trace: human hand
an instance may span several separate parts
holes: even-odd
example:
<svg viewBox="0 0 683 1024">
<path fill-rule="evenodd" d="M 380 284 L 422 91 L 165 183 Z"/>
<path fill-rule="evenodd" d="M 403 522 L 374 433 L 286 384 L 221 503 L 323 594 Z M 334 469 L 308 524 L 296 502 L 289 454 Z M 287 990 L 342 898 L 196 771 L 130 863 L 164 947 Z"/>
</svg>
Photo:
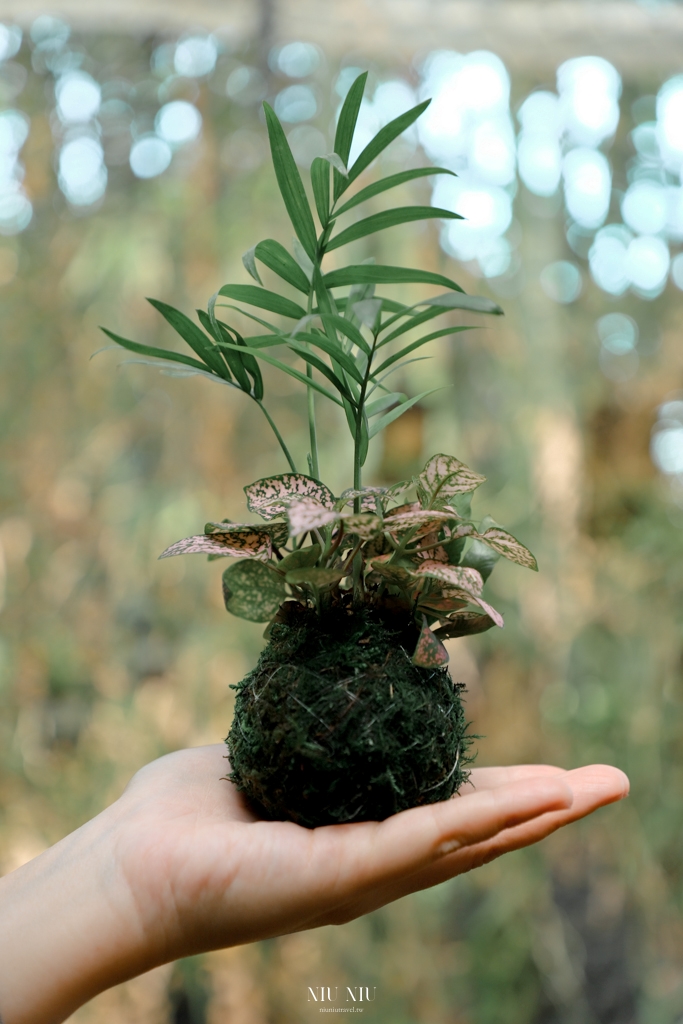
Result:
<svg viewBox="0 0 683 1024">
<path fill-rule="evenodd" d="M 7 1024 L 40 1024 L 59 1021 L 98 992 L 162 963 L 200 952 L 329 924 L 341 924 L 418 889 L 426 888 L 542 838 L 560 827 L 626 795 L 629 783 L 621 771 L 603 765 L 566 771 L 548 766 L 477 769 L 457 798 L 400 813 L 382 822 L 353 823 L 308 830 L 292 823 L 260 821 L 225 776 L 224 746 L 218 745 L 180 751 L 155 761 L 138 772 L 116 804 L 34 861 L 0 881 L 0 1009 Z"/>
</svg>

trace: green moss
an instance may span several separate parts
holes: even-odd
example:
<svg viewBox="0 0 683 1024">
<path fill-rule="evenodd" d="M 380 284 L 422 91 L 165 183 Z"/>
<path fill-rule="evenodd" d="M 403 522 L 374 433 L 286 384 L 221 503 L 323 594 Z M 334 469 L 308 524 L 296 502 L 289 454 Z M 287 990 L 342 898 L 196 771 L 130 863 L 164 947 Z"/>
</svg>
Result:
<svg viewBox="0 0 683 1024">
<path fill-rule="evenodd" d="M 409 617 L 383 617 L 375 611 L 335 608 L 322 618 L 297 606 L 300 610 L 288 624 L 276 624 L 256 668 L 238 684 L 234 720 L 227 742 L 232 769 L 231 780 L 270 818 L 294 821 L 308 827 L 352 821 L 379 820 L 406 808 L 450 798 L 467 778 L 469 738 L 460 695 L 465 687 L 452 681 L 446 669 L 419 669 L 410 659 L 418 635 Z"/>
</svg>

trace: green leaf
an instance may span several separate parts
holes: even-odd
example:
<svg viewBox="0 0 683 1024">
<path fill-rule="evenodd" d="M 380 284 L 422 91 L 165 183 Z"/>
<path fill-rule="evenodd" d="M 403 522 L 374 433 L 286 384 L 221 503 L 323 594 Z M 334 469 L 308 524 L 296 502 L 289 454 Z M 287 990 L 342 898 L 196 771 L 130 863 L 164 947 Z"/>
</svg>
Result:
<svg viewBox="0 0 683 1024">
<path fill-rule="evenodd" d="M 447 277 L 432 272 L 409 268 L 360 264 L 338 269 L 325 274 L 323 278 L 324 284 L 329 288 L 368 283 L 388 284 L 426 283 L 440 285 L 462 293 L 461 287 Z M 253 287 L 254 292 L 259 290 Z"/>
<path fill-rule="evenodd" d="M 244 559 L 230 566 L 222 575 L 223 593 L 226 609 L 232 614 L 249 621 L 264 622 L 272 618 L 285 598 L 286 594 L 283 578 L 271 568 L 259 560 Z"/>
<path fill-rule="evenodd" d="M 406 400 L 407 396 L 402 393 L 389 393 L 381 398 L 367 404 L 366 409 L 366 414 L 369 419 L 379 414 L 401 402 Z"/>
<path fill-rule="evenodd" d="M 213 371 L 225 379 L 230 379 L 229 372 L 222 357 L 210 340 L 199 327 L 184 314 L 173 307 L 158 300 L 148 298 L 148 302 L 162 315 L 173 328 Z"/>
<path fill-rule="evenodd" d="M 288 348 L 314 367 L 333 384 L 344 398 L 353 405 L 355 403 L 355 399 L 345 382 L 340 377 L 305 345 L 290 340 L 287 344 Z M 327 348 L 325 342 L 330 341 L 322 336 L 314 336 L 317 345 L 326 352 L 329 348 L 334 350 L 334 346 L 331 342 Z M 346 361 L 350 363 L 349 357 L 342 353 Z M 354 374 L 359 374 L 354 365 Z"/>
<path fill-rule="evenodd" d="M 306 587 L 316 590 L 337 583 L 343 578 L 344 574 L 336 569 L 321 567 L 310 567 L 297 569 L 288 572 L 285 578 L 286 582 L 291 585 L 301 587 Z"/>
<path fill-rule="evenodd" d="M 310 284 L 312 278 L 314 266 L 313 262 L 305 251 L 298 238 L 292 237 L 292 245 L 294 256 L 299 266 L 305 275 Z"/>
<path fill-rule="evenodd" d="M 414 582 L 411 573 L 406 569 L 400 566 L 376 559 L 371 562 L 371 569 L 385 579 L 391 584 L 399 587 L 402 589 L 407 589 L 413 586 Z"/>
<path fill-rule="evenodd" d="M 329 314 L 321 313 L 320 318 L 325 326 L 330 325 L 341 333 L 360 349 L 369 357 L 371 351 L 367 342 L 356 325 L 349 320 L 336 314 Z"/>
<path fill-rule="evenodd" d="M 340 215 L 359 204 L 385 191 L 398 186 L 405 182 L 426 176 L 438 174 L 445 174 L 456 176 L 452 171 L 438 167 L 429 167 L 408 170 L 384 178 L 367 186 L 358 192 L 341 207 L 335 210 L 335 217 Z"/>
<path fill-rule="evenodd" d="M 267 355 L 259 349 L 254 349 L 257 358 L 271 365 L 309 387 L 314 389 L 336 404 L 342 406 L 342 401 L 312 378 L 283 362 L 271 356 Z M 312 362 L 327 376 L 334 376 L 327 366 L 315 357 L 306 356 Z M 221 349 L 226 348 L 241 352 L 243 347 L 236 345 L 230 345 L 226 342 L 219 343 Z M 335 378 L 334 382 L 336 387 L 345 387 Z"/>
<path fill-rule="evenodd" d="M 316 233 L 313 218 L 300 174 L 290 148 L 284 131 L 275 113 L 268 103 L 263 103 L 273 162 L 279 188 L 296 234 L 309 257 L 315 261 L 317 242 Z"/>
<path fill-rule="evenodd" d="M 253 279 L 257 281 L 259 285 L 263 286 L 262 280 L 259 274 L 255 259 L 255 254 L 256 246 L 253 246 L 242 255 L 242 262 L 245 268 Z"/>
<path fill-rule="evenodd" d="M 320 157 L 316 157 L 312 162 L 310 172 L 314 198 L 319 219 L 323 229 L 327 226 L 329 220 L 330 206 L 330 166 L 328 161 Z"/>
<path fill-rule="evenodd" d="M 350 169 L 345 184 L 349 184 L 359 176 L 389 144 L 411 126 L 430 104 L 431 100 L 426 100 L 394 119 L 381 129 L 362 151 Z M 335 199 L 340 194 L 335 192 Z"/>
<path fill-rule="evenodd" d="M 335 136 L 334 151 L 339 155 L 345 166 L 347 166 L 351 149 L 352 142 L 368 74 L 367 70 L 356 78 L 348 92 L 341 109 Z M 348 176 L 345 176 L 334 170 L 334 196 L 336 200 L 346 186 Z"/>
<path fill-rule="evenodd" d="M 368 453 L 369 448 L 370 432 L 367 415 L 364 410 L 363 412 L 360 425 L 360 435 L 359 458 L 361 467 L 364 466 Z"/>
<path fill-rule="evenodd" d="M 538 572 L 538 567 L 536 559 L 532 553 L 512 535 L 508 531 L 496 526 L 487 529 L 479 535 L 481 540 L 491 547 L 494 551 L 508 559 L 522 566 Z"/>
<path fill-rule="evenodd" d="M 458 309 L 495 315 L 503 315 L 503 310 L 497 303 L 485 297 L 467 295 L 463 293 L 459 296 L 447 293 L 416 304 L 417 305 L 428 305 L 434 307 L 443 307 L 447 309 Z"/>
<path fill-rule="evenodd" d="M 333 152 L 323 156 L 322 159 L 327 162 L 341 174 L 346 178 L 348 175 L 348 169 L 345 163 L 337 153 Z"/>
<path fill-rule="evenodd" d="M 254 285 L 228 285 L 223 286 L 217 294 L 264 309 L 271 311 L 295 320 L 299 320 L 306 315 L 306 311 L 295 302 L 267 289 L 258 287 Z"/>
<path fill-rule="evenodd" d="M 486 478 L 476 473 L 453 456 L 438 454 L 429 459 L 423 470 L 415 480 L 419 500 L 423 507 L 431 507 L 435 504 L 447 502 L 449 498 L 455 495 L 472 491 L 485 482 Z"/>
<path fill-rule="evenodd" d="M 277 516 L 285 513 L 291 499 L 301 497 L 311 497 L 327 508 L 333 509 L 335 504 L 335 496 L 322 482 L 303 474 L 286 473 L 259 479 L 244 488 L 249 511 L 260 514 L 265 520 L 272 520 Z"/>
<path fill-rule="evenodd" d="M 277 564 L 278 571 L 285 574 L 294 570 L 314 566 L 319 559 L 322 551 L 321 546 L 316 543 L 311 546 L 299 549 L 289 554 Z"/>
<path fill-rule="evenodd" d="M 303 341 L 320 349 L 330 356 L 355 380 L 360 384 L 364 383 L 363 379 L 353 358 L 346 353 L 339 342 L 323 335 L 305 332 L 297 336 Z M 310 362 L 308 351 L 303 344 L 299 344 L 290 340 L 287 345 L 294 351 Z"/>
<path fill-rule="evenodd" d="M 240 357 L 245 368 L 252 378 L 253 382 L 253 396 L 257 401 L 261 401 L 264 396 L 264 387 L 262 375 L 256 359 L 249 351 L 249 347 L 243 338 L 236 332 L 234 332 L 237 344 L 244 349 Z"/>
<path fill-rule="evenodd" d="M 428 309 L 418 314 L 413 314 L 412 310 L 417 309 L 419 304 L 411 307 L 403 306 L 395 312 L 395 314 L 386 320 L 382 326 L 382 332 L 386 330 L 394 323 L 402 319 L 406 321 L 391 333 L 382 339 L 378 346 L 380 348 L 387 344 L 395 338 L 441 315 L 445 311 L 441 308 L 437 307 Z"/>
<path fill-rule="evenodd" d="M 280 277 L 306 295 L 310 292 L 310 283 L 302 269 L 286 248 L 274 239 L 267 239 L 258 243 L 253 250 L 255 258 L 259 260 Z"/>
<path fill-rule="evenodd" d="M 423 624 L 412 659 L 414 665 L 425 668 L 440 668 L 449 662 L 448 652 L 442 642 L 428 626 L 427 619 L 423 615 Z"/>
<path fill-rule="evenodd" d="M 394 226 L 426 219 L 463 219 L 459 214 L 432 206 L 407 206 L 378 213 L 361 220 L 342 231 L 331 239 L 325 247 L 328 252 L 358 239 Z"/>
<path fill-rule="evenodd" d="M 433 388 L 419 394 L 413 398 L 404 402 L 384 415 L 371 426 L 369 430 L 369 437 L 372 438 L 387 426 L 406 412 L 413 406 L 423 399 L 437 391 L 442 390 L 442 388 Z"/>
<path fill-rule="evenodd" d="M 230 350 L 219 347 L 221 353 L 235 377 L 241 389 L 248 394 L 251 394 L 251 383 L 247 374 L 240 355 Z M 216 320 L 212 323 L 210 316 L 204 310 L 197 310 L 198 317 L 205 330 L 212 335 L 217 343 L 227 342 L 232 344 L 233 340 L 232 333 L 226 325 Z"/>
<path fill-rule="evenodd" d="M 471 544 L 460 564 L 463 567 L 469 567 L 477 570 L 485 582 L 491 574 L 496 563 L 500 557 L 499 553 L 479 540 L 474 539 Z"/>
<path fill-rule="evenodd" d="M 473 327 L 465 326 L 448 327 L 432 333 L 417 340 L 406 346 L 396 353 L 389 357 L 374 371 L 377 376 L 392 365 L 400 360 L 411 352 L 440 337 L 448 336 L 474 329 Z"/>
<path fill-rule="evenodd" d="M 104 327 L 100 327 L 103 333 L 123 348 L 135 353 L 159 359 L 167 360 L 194 368 L 202 372 L 207 372 L 207 365 L 191 357 L 173 351 L 140 344 L 121 337 Z M 213 371 L 208 368 L 212 375 Z"/>
</svg>

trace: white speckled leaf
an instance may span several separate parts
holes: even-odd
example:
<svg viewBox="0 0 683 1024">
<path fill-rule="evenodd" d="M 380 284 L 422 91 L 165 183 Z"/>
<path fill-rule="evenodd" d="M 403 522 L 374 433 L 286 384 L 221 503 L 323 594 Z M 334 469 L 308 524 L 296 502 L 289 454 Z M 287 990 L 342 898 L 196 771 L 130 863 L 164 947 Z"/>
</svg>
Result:
<svg viewBox="0 0 683 1024">
<path fill-rule="evenodd" d="M 244 488 L 249 511 L 257 513 L 268 521 L 286 512 L 290 502 L 294 499 L 306 497 L 313 499 L 325 508 L 332 509 L 336 500 L 331 491 L 321 482 L 302 474 L 288 473 L 258 480 Z"/>
<path fill-rule="evenodd" d="M 187 553 L 198 553 L 223 556 L 250 556 L 255 558 L 270 557 L 272 548 L 270 533 L 249 527 L 242 528 L 238 530 L 228 529 L 220 533 L 204 534 L 183 539 L 168 547 L 158 558 L 164 558 Z"/>
<path fill-rule="evenodd" d="M 350 489 L 345 490 L 337 501 L 336 506 L 339 510 L 343 509 L 346 505 L 350 505 L 356 497 L 361 497 L 361 510 L 364 512 L 375 512 L 377 508 L 377 497 L 383 498 L 387 493 L 386 488 L 378 487 L 369 487 L 358 490 Z"/>
<path fill-rule="evenodd" d="M 502 628 L 505 624 L 501 614 L 480 597 L 483 587 L 483 579 L 477 570 L 469 567 L 455 566 L 446 566 L 436 562 L 426 562 L 413 571 L 413 577 L 426 577 L 436 579 L 447 585 L 443 592 L 445 597 L 451 597 L 456 600 L 463 599 L 479 605 L 491 618 L 496 625 Z"/>
<path fill-rule="evenodd" d="M 341 517 L 343 521 L 346 533 L 352 534 L 362 540 L 369 540 L 375 537 L 383 531 L 383 521 L 376 514 L 370 513 L 362 513 L 360 514 L 345 515 Z"/>
<path fill-rule="evenodd" d="M 385 528 L 391 532 L 396 533 L 417 527 L 419 528 L 415 536 L 419 536 L 424 533 L 429 533 L 453 519 L 452 514 L 445 512 L 421 509 L 410 510 L 396 513 L 392 511 L 385 518 Z"/>
<path fill-rule="evenodd" d="M 490 546 L 493 550 L 510 560 L 524 567 L 538 571 L 537 562 L 533 554 L 510 533 L 499 527 L 491 527 L 479 535 L 480 539 Z"/>
<path fill-rule="evenodd" d="M 290 536 L 294 537 L 306 532 L 321 528 L 340 519 L 339 513 L 330 508 L 326 507 L 313 498 L 304 497 L 300 499 L 291 501 L 287 510 Z"/>
<path fill-rule="evenodd" d="M 241 524 L 224 521 L 219 523 L 215 522 L 210 522 L 205 525 L 205 534 L 215 537 L 219 535 L 229 539 L 230 535 L 255 533 L 269 536 L 273 544 L 278 548 L 285 545 L 290 535 L 286 522 L 275 522 L 264 524 Z"/>
<path fill-rule="evenodd" d="M 413 575 L 419 577 L 423 576 L 435 579 L 449 587 L 463 591 L 470 595 L 479 596 L 483 589 L 483 580 L 479 572 L 475 569 L 467 567 L 446 565 L 435 561 L 427 561 L 413 571 Z"/>
<path fill-rule="evenodd" d="M 432 457 L 427 463 L 424 469 L 416 479 L 420 499 L 423 506 L 429 505 L 435 502 L 444 502 L 451 496 L 472 491 L 484 482 L 486 478 L 470 469 L 453 456 L 439 454 Z"/>
</svg>

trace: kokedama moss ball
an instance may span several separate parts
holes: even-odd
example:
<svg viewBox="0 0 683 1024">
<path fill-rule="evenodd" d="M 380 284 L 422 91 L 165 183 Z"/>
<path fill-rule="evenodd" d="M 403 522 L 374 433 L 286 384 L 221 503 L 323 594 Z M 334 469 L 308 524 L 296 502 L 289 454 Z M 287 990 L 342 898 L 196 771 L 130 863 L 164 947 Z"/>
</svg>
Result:
<svg viewBox="0 0 683 1024">
<path fill-rule="evenodd" d="M 255 669 L 238 684 L 233 725 L 227 740 L 232 771 L 230 778 L 269 818 L 294 821 L 307 827 L 355 821 L 380 820 L 407 808 L 450 798 L 468 778 L 467 727 L 460 696 L 464 687 L 452 680 L 447 670 L 418 668 L 410 660 L 418 635 L 409 617 L 383 616 L 370 609 L 338 608 L 322 616 L 296 605 L 294 621 L 276 625 Z"/>
</svg>

